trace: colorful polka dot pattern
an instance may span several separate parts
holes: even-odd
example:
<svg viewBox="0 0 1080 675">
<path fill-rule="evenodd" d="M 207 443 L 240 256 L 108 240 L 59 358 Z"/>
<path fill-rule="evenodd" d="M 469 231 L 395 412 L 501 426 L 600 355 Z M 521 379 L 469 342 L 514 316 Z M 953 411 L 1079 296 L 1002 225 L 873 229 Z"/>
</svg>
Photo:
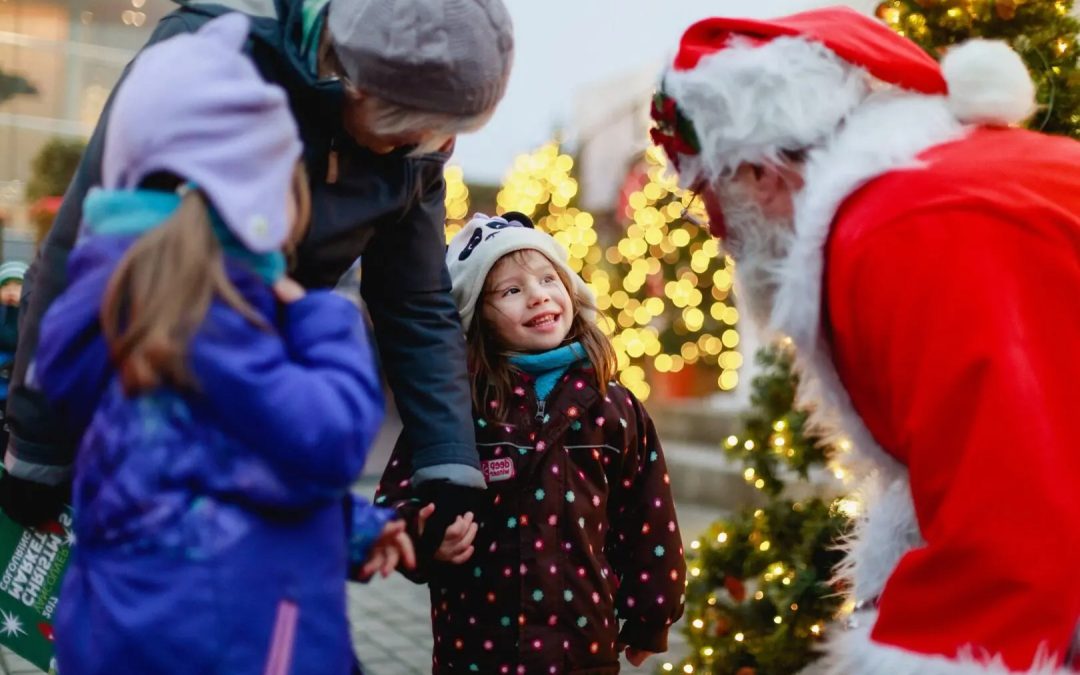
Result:
<svg viewBox="0 0 1080 675">
<path fill-rule="evenodd" d="M 617 643 L 624 642 L 655 652 L 665 644 L 668 627 L 682 614 L 685 565 L 663 454 L 652 423 L 639 402 L 622 387 L 610 384 L 605 396 L 598 391 L 591 369 L 573 369 L 565 375 L 547 400 L 548 419 L 536 419 L 536 403 L 526 375 L 522 375 L 506 420 L 477 419 L 476 432 L 482 460 L 512 458 L 514 477 L 488 484 L 489 509 L 476 515 L 480 526 L 473 557 L 463 565 L 431 563 L 422 566 L 431 590 L 435 673 L 566 673 L 583 668 L 598 673 L 618 673 Z M 400 445 L 380 483 L 379 496 L 409 516 L 418 510 L 408 483 L 409 463 Z"/>
</svg>

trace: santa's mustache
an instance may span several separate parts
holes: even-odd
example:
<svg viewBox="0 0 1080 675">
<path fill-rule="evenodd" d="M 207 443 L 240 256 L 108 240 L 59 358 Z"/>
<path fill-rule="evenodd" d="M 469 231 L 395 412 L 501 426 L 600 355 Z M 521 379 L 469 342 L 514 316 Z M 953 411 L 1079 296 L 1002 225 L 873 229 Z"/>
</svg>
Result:
<svg viewBox="0 0 1080 675">
<path fill-rule="evenodd" d="M 735 261 L 735 293 L 744 310 L 760 328 L 766 328 L 774 303 L 780 280 L 779 271 L 791 247 L 793 237 L 791 223 L 786 220 L 766 217 L 761 207 L 745 188 L 736 183 L 728 183 L 717 187 L 728 235 L 723 241 L 723 248 Z"/>
</svg>

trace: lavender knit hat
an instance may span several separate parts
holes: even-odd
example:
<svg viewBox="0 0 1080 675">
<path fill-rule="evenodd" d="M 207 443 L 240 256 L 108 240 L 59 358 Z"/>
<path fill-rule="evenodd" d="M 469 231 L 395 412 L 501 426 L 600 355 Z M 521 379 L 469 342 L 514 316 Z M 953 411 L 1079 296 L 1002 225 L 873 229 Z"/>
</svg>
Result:
<svg viewBox="0 0 1080 675">
<path fill-rule="evenodd" d="M 241 52 L 250 28 L 248 17 L 234 12 L 210 21 L 195 33 L 180 35 L 151 46 L 141 52 L 115 94 L 108 121 L 103 158 L 103 186 L 108 189 L 133 189 L 149 174 L 166 170 L 194 183 L 207 196 L 230 231 L 249 249 L 260 254 L 280 249 L 289 234 L 286 206 L 296 165 L 303 149 L 283 90 L 262 80 L 250 59 Z"/>
</svg>

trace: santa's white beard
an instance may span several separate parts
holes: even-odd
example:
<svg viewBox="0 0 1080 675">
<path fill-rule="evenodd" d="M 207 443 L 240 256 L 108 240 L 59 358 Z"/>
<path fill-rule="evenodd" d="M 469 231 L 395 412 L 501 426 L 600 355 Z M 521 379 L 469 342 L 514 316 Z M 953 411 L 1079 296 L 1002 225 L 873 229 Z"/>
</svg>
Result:
<svg viewBox="0 0 1080 675">
<path fill-rule="evenodd" d="M 787 256 L 793 238 L 791 222 L 785 219 L 768 218 L 747 189 L 731 181 L 723 181 L 716 187 L 725 220 L 727 235 L 723 243 L 726 250 L 735 260 L 736 294 L 743 308 L 760 328 L 766 329 L 779 285 L 779 270 Z"/>
</svg>

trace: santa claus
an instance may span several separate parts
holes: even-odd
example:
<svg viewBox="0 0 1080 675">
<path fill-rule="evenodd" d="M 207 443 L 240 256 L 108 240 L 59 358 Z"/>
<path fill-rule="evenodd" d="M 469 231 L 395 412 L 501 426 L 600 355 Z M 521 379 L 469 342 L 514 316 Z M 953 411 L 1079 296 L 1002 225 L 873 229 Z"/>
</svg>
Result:
<svg viewBox="0 0 1080 675">
<path fill-rule="evenodd" d="M 702 197 L 713 229 L 736 259 L 741 295 L 762 325 L 794 340 L 801 375 L 800 394 L 818 428 L 851 441 L 845 461 L 859 478 L 865 507 L 841 573 L 860 608 L 827 646 L 826 670 L 838 674 L 1069 673 L 1080 664 L 1076 652 L 1080 602 L 1080 322 L 1080 143 L 1011 127 L 1035 112 L 1033 85 L 1020 58 L 1001 42 L 973 41 L 950 50 L 940 65 L 913 44 L 872 19 L 840 7 L 766 21 L 713 17 L 689 27 L 654 103 L 655 137 L 678 169 L 681 183 Z"/>
</svg>

